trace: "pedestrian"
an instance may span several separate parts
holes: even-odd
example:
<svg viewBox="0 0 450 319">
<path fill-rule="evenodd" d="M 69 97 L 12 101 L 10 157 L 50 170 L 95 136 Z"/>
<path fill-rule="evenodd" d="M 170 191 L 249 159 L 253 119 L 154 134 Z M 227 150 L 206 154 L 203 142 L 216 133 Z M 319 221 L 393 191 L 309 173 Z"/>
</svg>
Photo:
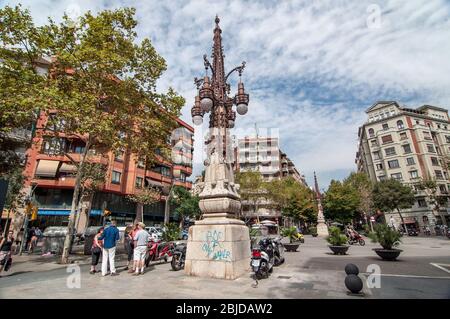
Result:
<svg viewBox="0 0 450 319">
<path fill-rule="evenodd" d="M 35 227 L 32 227 L 29 232 L 28 235 L 27 242 L 28 240 L 28 254 L 31 254 L 36 246 L 39 238 L 37 235 L 37 232 Z"/>
<path fill-rule="evenodd" d="M 91 247 L 92 260 L 90 274 L 94 274 L 97 272 L 96 267 L 97 266 L 99 262 L 100 256 L 102 254 L 103 242 L 99 238 L 102 234 L 104 230 L 103 226 L 96 232 L 98 233 L 94 236 L 93 240 L 92 249 Z"/>
<path fill-rule="evenodd" d="M 16 255 L 19 251 L 22 244 L 22 242 L 24 239 L 24 228 L 21 228 L 18 233 L 16 239 L 15 244 L 16 242 L 15 250 Z"/>
<path fill-rule="evenodd" d="M 126 270 L 133 271 L 133 257 L 134 243 L 132 235 L 133 230 L 133 226 L 132 225 L 128 225 L 125 230 L 124 233 L 124 246 L 125 250 L 127 253 L 127 265 L 125 269 Z"/>
<path fill-rule="evenodd" d="M 138 226 L 138 230 L 136 234 L 133 238 L 135 242 L 134 247 L 134 267 L 135 271 L 133 275 L 144 274 L 144 269 L 145 257 L 147 252 L 147 248 L 150 237 L 149 233 L 145 229 L 145 224 L 139 221 Z"/>
<path fill-rule="evenodd" d="M 8 269 L 7 264 L 11 262 L 11 256 L 13 248 L 14 240 L 13 236 L 13 232 L 12 230 L 8 232 L 7 236 L 0 241 L 0 273 L 2 272 L 4 268 Z"/>
<path fill-rule="evenodd" d="M 98 238 L 99 240 L 103 240 L 102 259 L 102 276 L 107 276 L 108 264 L 109 261 L 109 265 L 111 276 L 117 276 L 115 265 L 115 260 L 116 242 L 120 239 L 119 232 L 116 226 L 116 222 L 112 221 L 104 230 L 102 234 Z"/>
</svg>

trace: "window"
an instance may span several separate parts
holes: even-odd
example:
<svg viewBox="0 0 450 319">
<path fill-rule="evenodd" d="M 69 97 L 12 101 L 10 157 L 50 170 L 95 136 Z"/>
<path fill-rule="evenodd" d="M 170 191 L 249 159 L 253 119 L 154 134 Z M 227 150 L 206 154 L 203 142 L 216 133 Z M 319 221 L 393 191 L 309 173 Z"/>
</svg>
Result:
<svg viewBox="0 0 450 319">
<path fill-rule="evenodd" d="M 375 140 L 371 140 L 371 146 L 373 147 L 378 146 L 378 143 L 376 139 Z"/>
<path fill-rule="evenodd" d="M 419 177 L 418 175 L 418 171 L 416 170 L 412 171 L 409 172 L 411 178 L 412 178 L 414 179 Z"/>
<path fill-rule="evenodd" d="M 403 121 L 399 120 L 397 122 L 397 128 L 399 129 L 403 129 L 404 128 L 404 124 Z"/>
<path fill-rule="evenodd" d="M 400 167 L 399 164 L 398 160 L 390 160 L 392 161 L 388 161 L 388 167 L 391 169 Z"/>
<path fill-rule="evenodd" d="M 431 157 L 431 161 L 433 166 L 439 166 L 439 162 L 437 158 L 435 157 Z"/>
<path fill-rule="evenodd" d="M 402 145 L 405 155 L 406 154 L 413 152 L 411 150 L 410 144 L 404 144 L 406 145 Z"/>
<path fill-rule="evenodd" d="M 433 145 L 431 144 L 427 144 L 427 148 L 428 152 L 433 153 L 435 153 L 435 150 Z"/>
<path fill-rule="evenodd" d="M 400 132 L 400 140 L 406 140 L 407 139 L 407 135 L 406 132 L 402 132 L 401 134 Z"/>
<path fill-rule="evenodd" d="M 170 168 L 165 166 L 160 165 L 158 166 L 154 166 L 156 167 L 152 168 L 152 171 L 159 173 L 164 176 L 168 177 L 172 177 L 172 176 Z"/>
<path fill-rule="evenodd" d="M 143 169 L 145 168 L 145 161 L 143 159 L 139 159 L 141 160 L 138 160 L 137 167 Z"/>
<path fill-rule="evenodd" d="M 60 154 L 64 152 L 66 148 L 66 141 L 64 138 L 54 137 L 45 137 L 44 140 L 42 147 L 42 152 L 49 155 L 53 155 Z"/>
<path fill-rule="evenodd" d="M 388 147 L 390 148 L 386 148 L 385 151 L 386 156 L 389 156 L 396 155 L 395 147 Z"/>
<path fill-rule="evenodd" d="M 143 180 L 145 180 L 141 177 L 136 177 L 135 183 L 135 187 L 138 188 L 142 188 L 143 184 Z"/>
<path fill-rule="evenodd" d="M 378 177 L 380 181 L 386 180 L 386 175 L 382 175 Z"/>
<path fill-rule="evenodd" d="M 427 207 L 427 203 L 426 203 L 425 199 L 418 199 L 417 202 L 419 207 Z"/>
<path fill-rule="evenodd" d="M 446 139 L 446 143 L 450 143 L 450 136 L 446 135 L 445 137 Z"/>
<path fill-rule="evenodd" d="M 430 134 L 431 133 L 427 131 L 423 131 L 424 139 L 429 140 L 431 140 L 432 139 Z"/>
<path fill-rule="evenodd" d="M 447 190 L 446 185 L 441 184 L 440 186 L 439 184 L 439 189 L 441 193 L 445 194 L 448 193 Z"/>
<path fill-rule="evenodd" d="M 393 142 L 392 137 L 391 135 L 385 135 L 387 136 L 382 136 L 382 143 L 385 144 Z"/>
<path fill-rule="evenodd" d="M 119 150 L 115 155 L 114 160 L 117 161 L 123 161 L 124 159 L 124 153 L 126 153 L 122 150 Z"/>
<path fill-rule="evenodd" d="M 376 164 L 376 169 L 378 170 L 382 170 L 383 168 L 383 164 L 379 163 L 381 164 Z"/>
<path fill-rule="evenodd" d="M 374 160 L 376 160 L 380 159 L 380 153 L 381 152 L 377 151 L 372 153 L 373 155 Z"/>
<path fill-rule="evenodd" d="M 443 176 L 442 171 L 438 170 L 435 170 L 435 172 L 436 178 L 441 180 L 444 179 Z"/>
<path fill-rule="evenodd" d="M 371 127 L 368 131 L 369 137 L 374 137 L 374 129 L 372 128 Z"/>
<path fill-rule="evenodd" d="M 408 157 L 407 159 L 406 157 L 407 163 L 407 165 L 414 165 L 415 163 L 414 158 L 412 157 Z"/>
<path fill-rule="evenodd" d="M 116 171 L 113 171 L 112 173 L 112 177 L 111 182 L 115 184 L 120 184 L 121 177 L 121 173 Z"/>
<path fill-rule="evenodd" d="M 394 179 L 401 181 L 402 179 L 402 174 L 400 173 L 394 173 L 396 174 L 391 174 L 391 178 Z"/>
<path fill-rule="evenodd" d="M 389 129 L 389 125 L 386 123 L 385 122 L 382 126 L 383 130 L 388 130 Z"/>
</svg>

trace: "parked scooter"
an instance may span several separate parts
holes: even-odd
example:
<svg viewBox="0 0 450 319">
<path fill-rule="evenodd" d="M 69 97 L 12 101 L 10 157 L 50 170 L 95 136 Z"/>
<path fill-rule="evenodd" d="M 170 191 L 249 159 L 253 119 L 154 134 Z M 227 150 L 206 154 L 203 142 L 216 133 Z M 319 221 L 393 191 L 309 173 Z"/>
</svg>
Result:
<svg viewBox="0 0 450 319">
<path fill-rule="evenodd" d="M 172 254 L 171 266 L 174 271 L 178 271 L 184 268 L 186 255 L 187 245 L 184 243 L 177 244 L 179 245 L 174 244 L 171 252 Z"/>
<path fill-rule="evenodd" d="M 172 256 L 173 244 L 172 242 L 164 242 L 156 240 L 151 240 L 148 244 L 147 254 L 145 260 L 145 264 L 147 268 L 151 262 L 155 261 L 164 260 L 164 262 L 168 262 L 168 258 Z"/>
<path fill-rule="evenodd" d="M 271 240 L 273 246 L 274 254 L 274 266 L 278 266 L 282 264 L 285 260 L 284 255 L 284 250 L 285 252 L 284 246 L 281 241 L 282 239 L 281 237 L 277 237 L 277 238 Z"/>
<path fill-rule="evenodd" d="M 267 278 L 273 270 L 274 262 L 274 252 L 273 245 L 272 241 L 268 238 L 264 238 L 260 240 L 258 246 L 260 247 L 252 249 L 252 255 L 250 264 L 257 280 L 263 278 Z"/>
</svg>

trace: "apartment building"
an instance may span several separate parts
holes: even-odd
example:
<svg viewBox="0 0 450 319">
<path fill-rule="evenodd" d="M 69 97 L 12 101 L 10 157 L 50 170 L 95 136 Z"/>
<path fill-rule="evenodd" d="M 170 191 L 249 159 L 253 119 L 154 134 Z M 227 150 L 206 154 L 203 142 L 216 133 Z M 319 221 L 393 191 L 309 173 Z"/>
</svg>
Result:
<svg viewBox="0 0 450 319">
<path fill-rule="evenodd" d="M 235 160 L 234 167 L 235 171 L 257 171 L 261 173 L 264 181 L 270 181 L 284 177 L 291 176 L 300 182 L 306 185 L 305 177 L 299 173 L 292 161 L 280 150 L 279 139 L 274 137 L 267 137 L 255 136 L 253 137 L 246 137 L 242 139 L 238 139 L 235 149 Z M 269 219 L 281 224 L 281 211 L 270 207 L 270 201 L 260 200 L 260 207 L 256 214 L 252 209 L 250 205 L 244 201 L 242 203 L 242 214 L 244 218 L 253 221 L 260 219 Z"/>
<path fill-rule="evenodd" d="M 447 109 L 429 105 L 424 105 L 416 109 L 407 108 L 394 101 L 379 101 L 366 110 L 368 120 L 358 130 L 359 144 L 355 162 L 359 172 L 365 172 L 372 181 L 379 181 L 384 179 L 393 178 L 413 187 L 422 179 L 435 179 L 438 185 L 438 192 L 442 195 L 447 195 L 450 185 L 447 155 L 450 156 L 450 125 Z M 419 227 L 421 231 L 427 225 L 432 227 L 436 224 L 449 224 L 450 218 L 448 204 L 434 215 L 425 192 L 416 189 L 416 201 L 412 209 L 404 210 L 405 223 L 411 227 Z M 393 217 L 397 225 L 402 224 L 397 213 L 385 215 L 387 222 Z"/>
<path fill-rule="evenodd" d="M 132 222 L 138 212 L 142 213 L 145 224 L 163 223 L 164 217 L 165 200 L 172 185 L 182 186 L 191 189 L 193 184 L 186 179 L 192 174 L 193 135 L 195 130 L 191 126 L 177 118 L 178 127 L 173 132 L 170 139 L 170 144 L 172 148 L 172 156 L 171 161 L 165 160 L 161 157 L 157 164 L 148 167 L 134 155 L 125 150 L 121 153 L 101 152 L 94 149 L 88 156 L 88 162 L 104 164 L 106 174 L 105 181 L 101 189 L 82 201 L 82 210 L 76 223 L 80 231 L 87 225 L 100 225 L 103 208 L 112 212 L 111 216 L 121 225 Z M 84 149 L 84 142 L 78 138 L 59 136 L 41 136 L 37 135 L 31 147 L 27 152 L 27 164 L 23 173 L 34 187 L 33 198 L 38 207 L 38 219 L 35 223 L 42 227 L 67 225 L 70 211 L 75 180 L 76 167 L 72 165 L 68 157 L 63 154 L 62 150 L 70 155 L 75 161 L 79 161 Z M 142 206 L 129 200 L 127 196 L 135 193 L 145 186 L 152 186 L 159 189 L 162 195 L 159 202 L 149 205 Z M 37 123 L 37 127 L 44 126 L 47 119 L 46 115 L 42 115 Z"/>
</svg>

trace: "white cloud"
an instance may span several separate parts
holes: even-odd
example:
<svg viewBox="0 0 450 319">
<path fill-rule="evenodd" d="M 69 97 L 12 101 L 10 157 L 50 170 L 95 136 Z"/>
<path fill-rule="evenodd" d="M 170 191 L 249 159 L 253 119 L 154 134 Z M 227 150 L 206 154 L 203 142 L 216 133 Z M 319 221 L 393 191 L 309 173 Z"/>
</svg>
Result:
<svg viewBox="0 0 450 319">
<path fill-rule="evenodd" d="M 57 18 L 75 2 L 82 11 L 130 5 L 137 8 L 139 37 L 150 37 L 158 52 L 167 59 L 168 69 L 158 85 L 163 89 L 170 85 L 188 99 L 182 117 L 190 123 L 190 110 L 195 93 L 193 78 L 204 73 L 202 56 L 205 52 L 210 56 L 215 13 L 220 15 L 227 69 L 237 65 L 244 59 L 248 62 L 243 78 L 250 95 L 249 115 L 237 118 L 237 127 L 251 127 L 255 121 L 261 127 L 279 127 L 282 147 L 302 171 L 310 177 L 313 170 L 327 172 L 321 182 L 324 186 L 333 175 L 342 176 L 342 172 L 354 169 L 357 129 L 365 120 L 364 110 L 377 99 L 394 99 L 413 107 L 428 103 L 447 108 L 450 103 L 450 40 L 450 4 L 444 0 L 377 1 L 381 10 L 381 28 L 369 29 L 365 23 L 369 15 L 367 8 L 373 1 L 330 0 L 273 2 L 269 1 L 211 1 L 203 0 L 181 1 L 111 1 L 106 2 L 33 0 L 21 2 L 30 9 L 37 22 L 44 23 L 48 15 Z"/>
</svg>

